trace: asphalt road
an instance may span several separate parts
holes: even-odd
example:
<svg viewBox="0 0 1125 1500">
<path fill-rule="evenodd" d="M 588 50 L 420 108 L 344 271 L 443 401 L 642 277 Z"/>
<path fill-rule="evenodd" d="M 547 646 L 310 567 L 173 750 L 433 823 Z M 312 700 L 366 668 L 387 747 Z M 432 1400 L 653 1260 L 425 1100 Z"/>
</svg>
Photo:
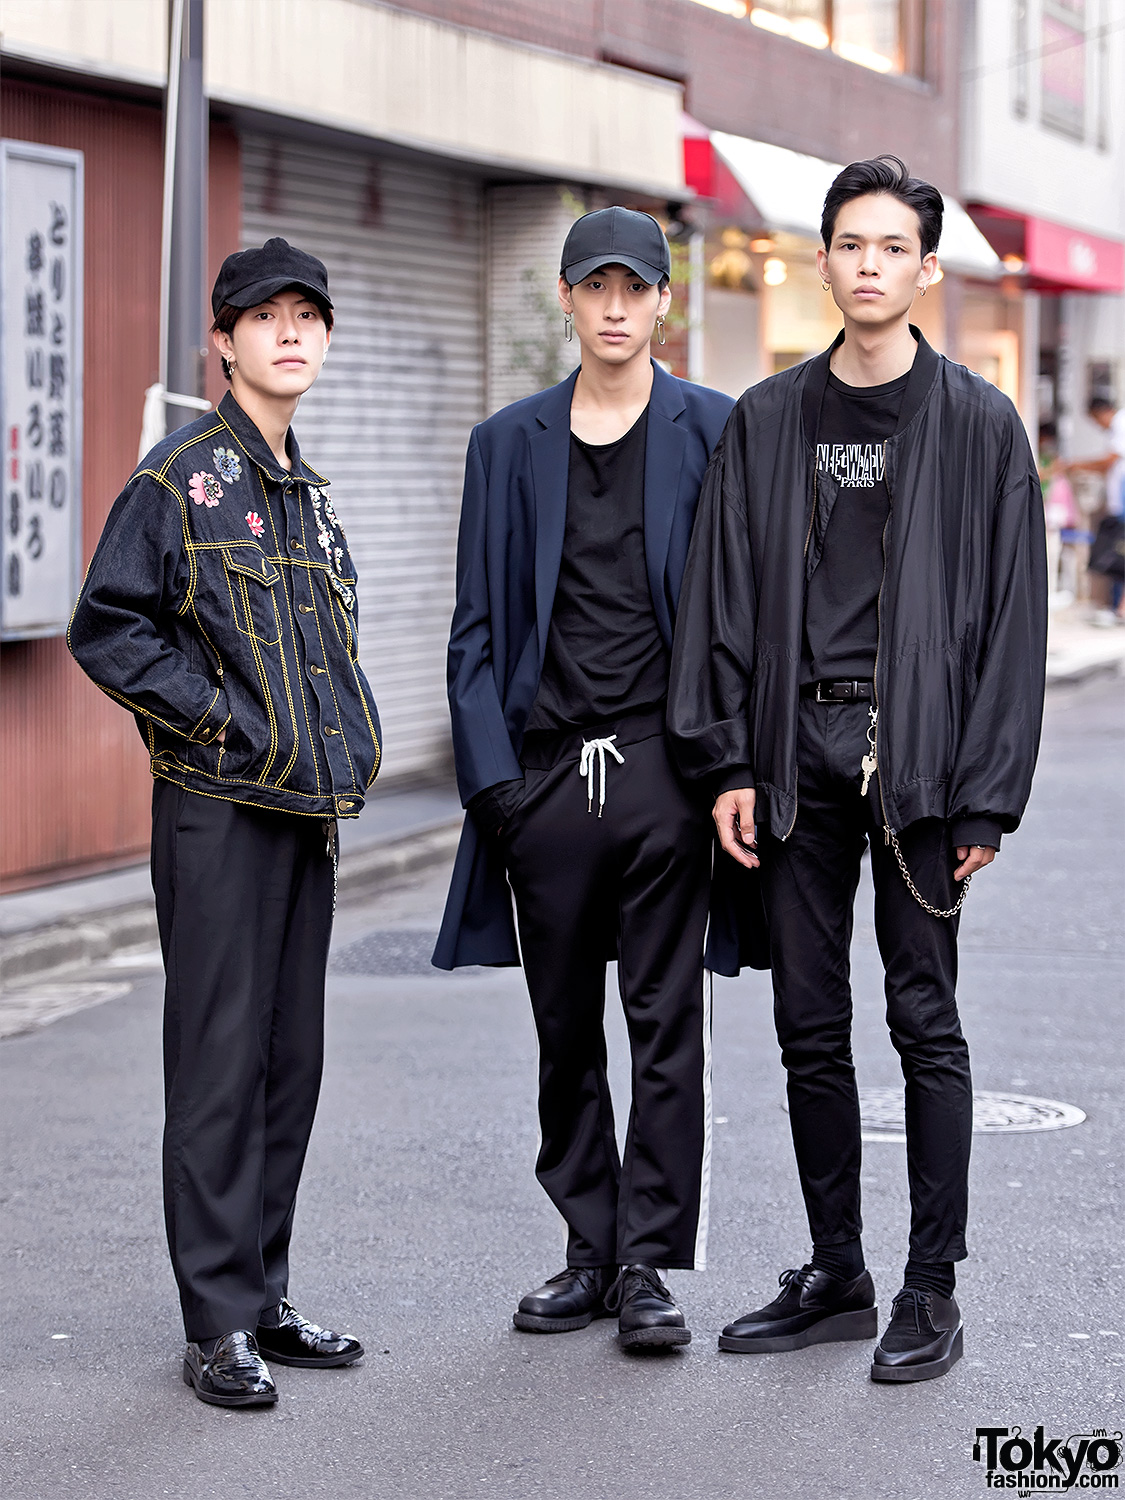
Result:
<svg viewBox="0 0 1125 1500">
<path fill-rule="evenodd" d="M 463 1500 L 470 1496 L 589 1500 L 810 1496 L 815 1500 L 907 1500 L 986 1495 L 985 1472 L 970 1456 L 977 1426 L 1045 1427 L 1047 1437 L 1122 1426 L 1125 1344 L 1121 1249 L 1123 694 L 1119 679 L 1052 690 L 1042 763 L 1026 825 L 972 888 L 963 923 L 961 1001 L 978 1086 L 1071 1102 L 1088 1114 L 1081 1126 L 1047 1133 L 976 1137 L 970 1259 L 960 1271 L 966 1357 L 945 1380 L 898 1388 L 868 1382 L 870 1345 L 837 1345 L 766 1357 L 719 1355 L 714 1338 L 725 1321 L 772 1295 L 778 1272 L 807 1258 L 765 978 L 715 983 L 715 1174 L 709 1269 L 670 1276 L 695 1334 L 689 1350 L 659 1357 L 623 1357 L 607 1321 L 566 1337 L 521 1336 L 509 1324 L 516 1298 L 563 1264 L 561 1226 L 533 1179 L 535 1045 L 518 971 L 438 976 L 422 960 L 441 907 L 444 870 L 343 914 L 338 924 L 325 1087 L 298 1212 L 292 1297 L 309 1315 L 360 1333 L 370 1350 L 362 1365 L 341 1372 L 278 1371 L 282 1400 L 273 1411 L 227 1412 L 200 1405 L 180 1383 L 181 1332 L 163 1245 L 159 1195 L 159 975 L 151 969 L 90 971 L 89 980 L 128 980 L 131 991 L 1 1046 L 3 1345 L 0 1378 L 3 1494 L 13 1500 L 156 1500 L 160 1497 L 362 1497 L 366 1500 Z M 866 1247 L 884 1309 L 899 1285 L 907 1225 L 903 1146 L 879 1142 L 865 1148 Z M 854 952 L 860 1083 L 893 1086 L 900 1074 L 882 1024 L 880 972 L 868 921 L 861 913 Z M 615 1083 L 624 1083 L 623 1030 L 612 1006 Z"/>
</svg>

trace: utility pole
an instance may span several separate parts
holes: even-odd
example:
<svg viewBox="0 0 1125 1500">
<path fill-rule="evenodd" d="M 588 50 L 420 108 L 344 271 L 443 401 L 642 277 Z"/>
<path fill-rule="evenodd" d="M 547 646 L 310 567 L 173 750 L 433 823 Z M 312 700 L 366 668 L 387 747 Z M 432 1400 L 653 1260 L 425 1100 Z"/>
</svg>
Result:
<svg viewBox="0 0 1125 1500">
<path fill-rule="evenodd" d="M 169 0 L 169 63 L 165 118 L 165 171 L 162 237 L 161 382 L 166 392 L 166 431 L 170 432 L 196 418 L 203 394 L 206 353 L 204 307 L 207 258 L 207 178 L 209 115 L 203 84 L 204 0 Z M 191 406 L 176 404 L 176 395 L 196 398 Z"/>
</svg>

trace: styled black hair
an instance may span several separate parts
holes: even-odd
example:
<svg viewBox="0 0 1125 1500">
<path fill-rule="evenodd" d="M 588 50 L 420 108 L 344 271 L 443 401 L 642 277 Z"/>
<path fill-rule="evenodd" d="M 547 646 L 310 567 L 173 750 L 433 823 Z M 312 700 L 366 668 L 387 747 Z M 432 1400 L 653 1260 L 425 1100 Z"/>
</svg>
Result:
<svg viewBox="0 0 1125 1500">
<path fill-rule="evenodd" d="M 1088 404 L 1087 411 L 1091 417 L 1100 411 L 1116 412 L 1116 408 L 1115 403 L 1107 397 L 1102 395 L 1098 395 L 1091 398 Z"/>
<path fill-rule="evenodd" d="M 210 332 L 220 331 L 230 335 L 241 316 L 250 309 L 237 307 L 230 303 L 223 303 L 215 317 Z M 319 310 L 328 331 L 332 330 L 334 322 L 333 309 L 325 304 L 317 297 L 311 295 L 306 287 L 295 285 L 281 290 L 300 290 Z M 220 357 L 223 376 L 229 383 L 231 379 L 230 367 L 226 358 Z"/>
<path fill-rule="evenodd" d="M 824 202 L 821 225 L 822 240 L 827 251 L 830 247 L 839 210 L 849 201 L 870 194 L 888 194 L 915 211 L 918 216 L 922 257 L 937 250 L 942 231 L 944 204 L 941 193 L 930 183 L 910 176 L 907 166 L 895 155 L 884 154 L 876 158 L 852 163 L 841 171 L 830 186 Z"/>
</svg>

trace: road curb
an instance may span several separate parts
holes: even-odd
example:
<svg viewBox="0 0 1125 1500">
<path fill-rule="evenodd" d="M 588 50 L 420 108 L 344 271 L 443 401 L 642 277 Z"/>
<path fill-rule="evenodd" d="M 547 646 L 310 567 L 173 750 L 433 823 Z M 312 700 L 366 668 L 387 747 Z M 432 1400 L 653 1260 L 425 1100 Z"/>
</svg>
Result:
<svg viewBox="0 0 1125 1500">
<path fill-rule="evenodd" d="M 107 961 L 122 952 L 154 947 L 159 943 L 154 903 L 150 897 L 99 910 L 87 911 L 68 919 L 0 938 L 0 976 L 5 986 L 26 986 L 75 964 Z M 453 856 L 462 827 L 459 819 L 340 855 L 338 896 L 341 903 L 367 898 L 385 884 Z"/>
</svg>

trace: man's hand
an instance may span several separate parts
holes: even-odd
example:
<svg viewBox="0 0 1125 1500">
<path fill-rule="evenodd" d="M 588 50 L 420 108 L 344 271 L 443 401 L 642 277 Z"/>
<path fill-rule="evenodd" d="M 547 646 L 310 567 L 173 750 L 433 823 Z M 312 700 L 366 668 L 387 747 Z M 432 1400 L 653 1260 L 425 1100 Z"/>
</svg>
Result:
<svg viewBox="0 0 1125 1500">
<path fill-rule="evenodd" d="M 991 863 L 994 859 L 997 852 L 994 848 L 982 846 L 956 846 L 956 856 L 960 863 L 954 873 L 954 879 L 959 882 Z"/>
<path fill-rule="evenodd" d="M 740 864 L 749 869 L 759 868 L 760 861 L 752 846 L 756 845 L 755 811 L 756 791 L 748 788 L 725 792 L 718 797 L 713 808 L 713 815 L 722 849 Z"/>
</svg>

